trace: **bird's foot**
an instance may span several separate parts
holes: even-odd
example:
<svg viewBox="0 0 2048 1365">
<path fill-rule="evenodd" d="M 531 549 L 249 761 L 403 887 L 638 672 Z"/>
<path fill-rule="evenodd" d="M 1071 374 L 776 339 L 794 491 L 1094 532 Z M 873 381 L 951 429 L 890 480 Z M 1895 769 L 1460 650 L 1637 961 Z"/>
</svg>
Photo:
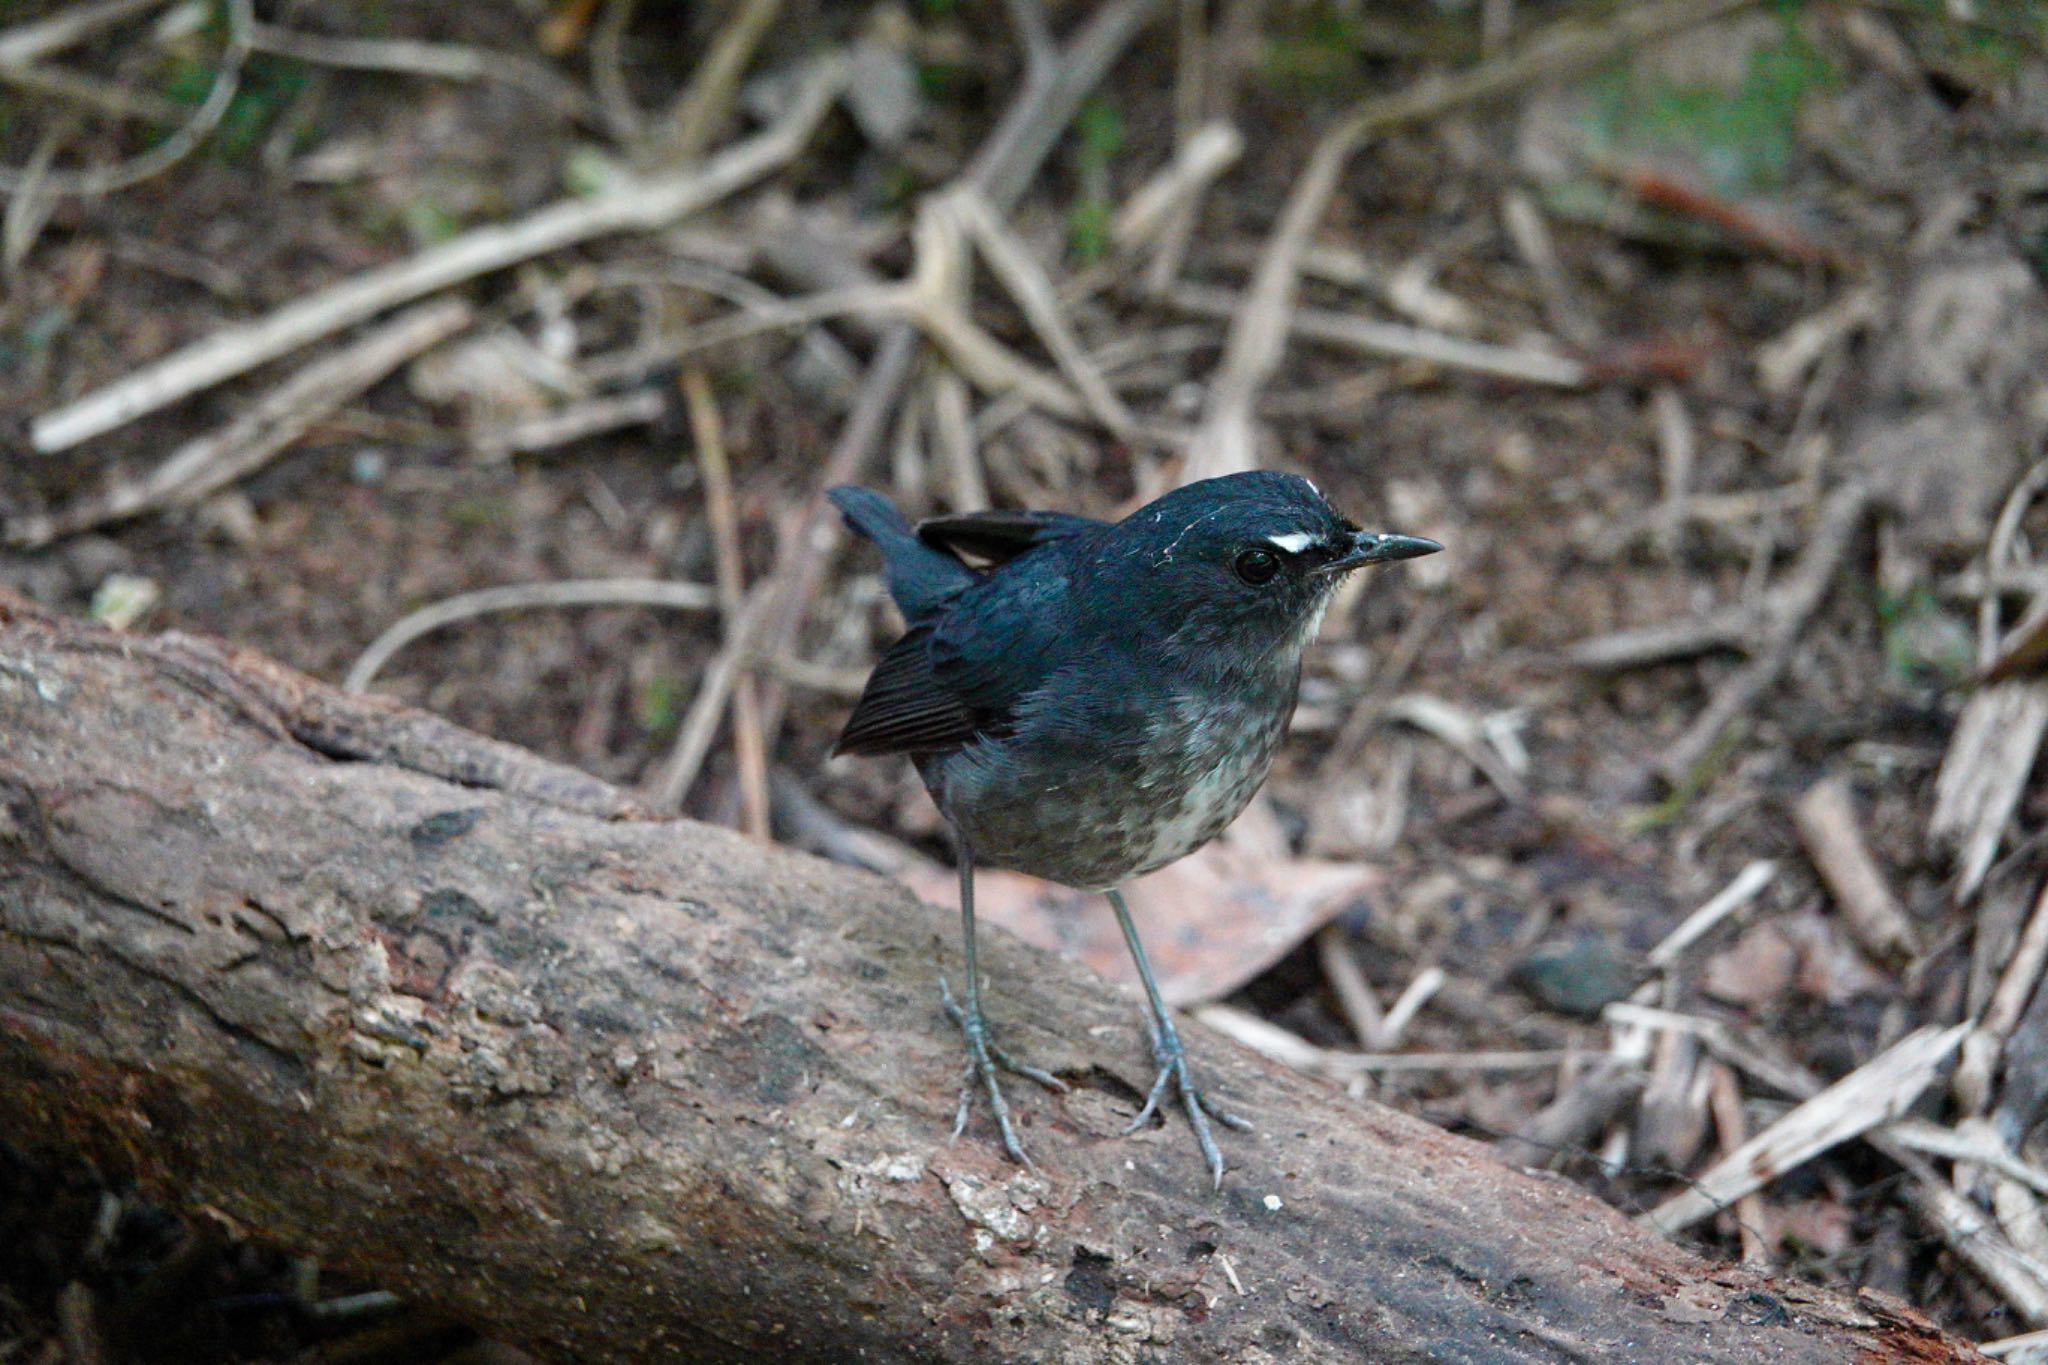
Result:
<svg viewBox="0 0 2048 1365">
<path fill-rule="evenodd" d="M 1164 1025 L 1147 1018 L 1154 1058 L 1160 1069 L 1141 1110 L 1125 1131 L 1129 1135 L 1147 1124 L 1157 1112 L 1170 1084 L 1176 1089 L 1216 1188 L 1220 1190 L 1225 1168 L 1221 1153 L 1213 1135 L 1210 1119 L 1236 1130 L 1249 1131 L 1254 1127 L 1249 1121 L 1224 1109 L 1205 1098 L 1192 1081 L 1184 1047 L 1169 1020 Z"/>
<path fill-rule="evenodd" d="M 952 1136 L 956 1141 L 964 1130 L 977 1081 L 986 1091 L 1006 1153 L 1021 1165 L 1036 1170 L 1017 1138 L 1009 1107 L 996 1075 L 998 1069 L 1017 1074 L 1059 1093 L 1070 1088 L 1051 1072 L 1019 1061 L 994 1041 L 985 1018 L 977 1008 L 965 1009 L 956 1002 L 942 977 L 942 1008 L 962 1030 L 969 1056 L 969 1075 L 962 1089 Z"/>
</svg>

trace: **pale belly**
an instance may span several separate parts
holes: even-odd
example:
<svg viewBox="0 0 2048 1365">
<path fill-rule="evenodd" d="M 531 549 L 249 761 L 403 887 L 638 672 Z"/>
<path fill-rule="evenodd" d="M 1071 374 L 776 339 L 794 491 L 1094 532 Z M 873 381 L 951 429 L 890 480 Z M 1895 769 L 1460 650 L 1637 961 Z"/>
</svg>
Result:
<svg viewBox="0 0 2048 1365">
<path fill-rule="evenodd" d="M 1291 709 L 1292 688 L 1287 689 L 1287 706 L 1249 701 L 1163 707 L 1140 744 L 1092 749 L 1056 741 L 992 741 L 919 763 L 927 787 L 969 844 L 977 864 L 1018 870 L 1085 890 L 1106 889 L 1175 861 L 1216 837 L 1244 809 L 1269 772 Z"/>
</svg>

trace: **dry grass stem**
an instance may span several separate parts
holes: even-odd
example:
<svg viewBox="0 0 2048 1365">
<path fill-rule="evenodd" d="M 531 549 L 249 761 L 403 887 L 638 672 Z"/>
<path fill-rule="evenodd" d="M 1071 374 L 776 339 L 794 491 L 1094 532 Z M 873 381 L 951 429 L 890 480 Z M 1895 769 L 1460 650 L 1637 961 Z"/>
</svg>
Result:
<svg viewBox="0 0 2048 1365">
<path fill-rule="evenodd" d="M 161 174 L 194 152 L 223 120 L 239 88 L 242 68 L 250 51 L 249 38 L 254 21 L 251 0 L 224 0 L 227 28 L 226 43 L 209 91 L 183 124 L 147 150 L 115 165 L 76 172 L 45 170 L 33 179 L 37 192 L 54 196 L 96 196 L 115 193 Z M 0 166 L 0 194 L 22 194 L 31 182 L 28 174 Z"/>
<path fill-rule="evenodd" d="M 1981 688 L 1966 702 L 1953 730 L 1936 779 L 1934 808 L 1928 823 L 1930 838 L 1956 851 L 1956 901 L 1967 901 L 1982 884 L 2022 796 L 2048 728 L 2048 684 L 2036 681 L 2012 681 Z"/>
<path fill-rule="evenodd" d="M 1970 1117 L 1986 1113 L 1992 1106 L 1994 1081 L 2006 1046 L 2041 981 L 2048 958 L 2048 885 L 2038 895 L 1980 1019 L 1964 1046 L 1952 1085 L 1960 1108 Z"/>
<path fill-rule="evenodd" d="M 1769 625 L 1753 658 L 1719 685 L 1708 705 L 1655 765 L 1659 775 L 1674 787 L 1682 783 L 1711 753 L 1730 724 L 1753 709 L 1764 693 L 1780 679 L 1811 617 L 1819 609 L 1866 519 L 1871 501 L 1870 490 L 1859 482 L 1838 487 L 1825 501 L 1806 547 L 1780 586 L 1769 595 Z"/>
<path fill-rule="evenodd" d="M 1528 195 L 1520 191 L 1511 191 L 1502 200 L 1502 219 L 1511 241 L 1535 280 L 1552 330 L 1578 347 L 1591 348 L 1600 341 L 1600 331 L 1580 293 L 1567 274 L 1542 215 Z"/>
<path fill-rule="evenodd" d="M 1137 424 L 1071 329 L 1050 279 L 1012 233 L 1002 224 L 985 198 L 967 188 L 950 195 L 945 202 L 980 250 L 992 272 L 1015 301 L 1057 365 L 1085 401 L 1095 419 L 1120 439 L 1129 439 Z"/>
<path fill-rule="evenodd" d="M 1334 923 L 1321 928 L 1315 936 L 1315 946 L 1321 968 L 1337 997 L 1341 1009 L 1361 1047 L 1367 1051 L 1381 1051 L 1391 1046 L 1386 1038 L 1385 1020 L 1376 997 L 1357 960 L 1342 926 Z"/>
<path fill-rule="evenodd" d="M 1738 1082 L 1733 1067 L 1716 1059 L 1709 1064 L 1709 1102 L 1718 1140 L 1724 1155 L 1739 1149 L 1748 1139 L 1749 1135 Z M 1735 1221 L 1741 1248 L 1741 1260 L 1748 1265 L 1768 1267 L 1772 1260 L 1770 1249 L 1760 1229 L 1768 1215 L 1760 1195 L 1753 1192 L 1741 1196 L 1735 1203 Z"/>
<path fill-rule="evenodd" d="M 0 66 L 21 66 L 43 60 L 81 43 L 100 32 L 138 18 L 164 6 L 169 0 L 103 0 L 95 4 L 73 5 L 47 17 L 0 30 Z"/>
<path fill-rule="evenodd" d="M 1358 1076 L 1385 1073 L 1470 1072 L 1511 1072 L 1552 1069 L 1576 1054 L 1566 1050 L 1496 1051 L 1428 1053 L 1358 1053 L 1322 1048 L 1261 1017 L 1235 1007 L 1214 1003 L 1193 1007 L 1191 1016 L 1243 1045 L 1301 1071 L 1343 1079 Z"/>
<path fill-rule="evenodd" d="M 758 580 L 727 628 L 721 648 L 702 673 L 698 687 L 670 752 L 643 783 L 650 806 L 659 813 L 676 815 L 700 773 L 739 678 L 752 662 L 763 627 L 777 603 L 778 581 L 772 577 Z"/>
<path fill-rule="evenodd" d="M 697 457 L 697 463 L 711 536 L 721 616 L 728 637 L 736 630 L 744 607 L 745 569 L 723 424 L 708 380 L 700 369 L 685 370 L 681 383 Z M 744 666 L 736 671 L 731 686 L 732 728 L 742 805 L 742 828 L 754 839 L 770 841 L 768 771 L 756 679 Z"/>
<path fill-rule="evenodd" d="M 1243 155 L 1243 135 L 1232 125 L 1213 122 L 1196 130 L 1176 149 L 1173 161 L 1133 191 L 1113 221 L 1111 231 L 1116 245 L 1129 252 L 1157 240 L 1176 216 L 1188 212 L 1193 202 Z"/>
<path fill-rule="evenodd" d="M 582 90 L 549 67 L 512 52 L 494 51 L 469 45 L 413 39 L 347 38 L 295 30 L 260 22 L 251 26 L 251 50 L 274 54 L 318 66 L 389 73 L 463 82 L 495 79 L 531 92 L 568 117 L 586 121 L 592 115 L 592 102 Z"/>
<path fill-rule="evenodd" d="M 1459 371 L 1553 387 L 1578 389 L 1588 382 L 1589 370 L 1582 362 L 1544 352 L 1480 342 L 1403 324 L 1383 322 L 1323 309 L 1292 309 L 1282 325 L 1299 337 L 1378 357 L 1421 361 Z M 1227 319 L 1240 316 L 1243 301 L 1231 291 L 1208 286 L 1180 285 L 1171 289 L 1164 300 L 1173 307 L 1196 316 Z"/>
<path fill-rule="evenodd" d="M 517 454 L 538 452 L 572 444 L 597 435 L 660 422 L 669 411 L 669 401 L 661 391 L 649 388 L 583 400 L 544 414 L 477 434 L 471 438 L 471 450 L 481 459 L 498 460 Z"/>
<path fill-rule="evenodd" d="M 1621 9 L 1600 27 L 1567 22 L 1540 33 L 1515 52 L 1454 75 L 1429 77 L 1403 90 L 1365 102 L 1324 135 L 1293 187 L 1246 294 L 1233 308 L 1234 321 L 1182 478 L 1192 480 L 1250 468 L 1255 464 L 1253 404 L 1280 361 L 1295 303 L 1299 261 L 1350 157 L 1371 135 L 1475 102 L 1500 97 L 1533 82 L 1591 69 L 1616 53 L 1741 11 L 1755 0 L 1666 0 Z"/>
</svg>

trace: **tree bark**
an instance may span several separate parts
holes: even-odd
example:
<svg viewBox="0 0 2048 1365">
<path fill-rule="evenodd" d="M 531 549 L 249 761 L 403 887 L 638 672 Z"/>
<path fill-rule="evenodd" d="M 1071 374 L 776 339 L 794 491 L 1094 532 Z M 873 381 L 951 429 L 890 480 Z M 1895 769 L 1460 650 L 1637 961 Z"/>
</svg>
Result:
<svg viewBox="0 0 2048 1365">
<path fill-rule="evenodd" d="M 1651 1236 L 1564 1180 L 1509 1170 L 1476 1145 L 1280 1069 L 1189 1026 L 1207 1083 L 1258 1131 L 1224 1135 L 1233 1170 L 1217 1195 L 1178 1121 L 1120 1138 L 1150 1071 L 1135 1003 L 1079 969 L 989 932 L 983 946 L 992 1017 L 1008 1046 L 1070 1079 L 1065 1097 L 1013 1086 L 1036 1173 L 1002 1159 L 977 1108 L 961 1141 L 948 1142 L 962 1070 L 961 1044 L 934 1002 L 935 944 L 952 949 L 954 920 L 883 881 L 687 822 L 648 820 L 605 784 L 403 708 L 342 695 L 258 657 L 191 637 L 136 639 L 44 617 L 0 597 L 0 1125 L 15 1140 L 85 1143 L 173 1202 L 203 1206 L 557 1358 L 596 1361 L 1955 1361 L 1983 1359 L 1892 1299 L 1842 1296 L 1710 1261 Z"/>
</svg>

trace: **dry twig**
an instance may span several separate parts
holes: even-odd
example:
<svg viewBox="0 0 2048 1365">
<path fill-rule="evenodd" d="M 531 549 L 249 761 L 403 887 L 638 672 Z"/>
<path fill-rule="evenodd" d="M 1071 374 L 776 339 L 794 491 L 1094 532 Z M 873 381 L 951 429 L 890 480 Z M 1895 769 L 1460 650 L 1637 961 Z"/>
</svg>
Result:
<svg viewBox="0 0 2048 1365">
<path fill-rule="evenodd" d="M 1727 886 L 1693 912 L 1652 949 L 1646 959 L 1648 966 L 1659 969 L 1669 969 L 1689 947 L 1701 940 L 1724 920 L 1743 909 L 1767 888 L 1777 874 L 1777 865 L 1773 860 L 1759 859 L 1748 863 Z"/>
<path fill-rule="evenodd" d="M 482 275 L 600 236 L 662 227 L 742 189 L 796 155 L 844 83 L 844 63 L 826 59 L 813 70 L 789 108 L 773 125 L 687 171 L 623 183 L 596 198 L 561 201 L 515 222 L 478 228 L 392 265 L 370 270 L 310 295 L 263 318 L 228 329 L 187 346 L 31 423 L 31 442 L 44 454 L 69 448 L 383 311 Z"/>
<path fill-rule="evenodd" d="M 1375 356 L 1422 361 L 1465 372 L 1559 388 L 1581 388 L 1590 380 L 1587 366 L 1579 361 L 1541 351 L 1484 343 L 1408 325 L 1384 322 L 1322 309 L 1292 309 L 1283 325 L 1293 335 Z M 1241 316 L 1244 300 L 1227 290 L 1207 286 L 1183 285 L 1170 289 L 1164 300 L 1177 309 L 1198 316 L 1228 319 Z"/>
<path fill-rule="evenodd" d="M 662 580 L 602 579 L 507 585 L 463 593 L 408 614 L 381 633 L 352 664 L 341 685 L 345 692 L 364 692 L 389 661 L 409 643 L 447 625 L 493 612 L 566 607 L 648 606 L 697 612 L 717 609 L 717 590 L 706 585 Z"/>
<path fill-rule="evenodd" d="M 1657 773 L 1674 786 L 1683 782 L 1714 749 L 1726 727 L 1751 710 L 1784 671 L 1809 620 L 1820 607 L 1867 514 L 1872 497 L 1868 488 L 1860 483 L 1848 483 L 1835 490 L 1824 503 L 1808 543 L 1785 580 L 1771 595 L 1769 624 L 1753 658 L 1719 685 L 1708 705 L 1656 763 Z"/>
<path fill-rule="evenodd" d="M 737 629 L 744 604 L 744 566 L 722 422 L 706 376 L 695 368 L 684 371 L 682 384 L 694 440 L 712 541 L 721 615 L 728 636 Z M 764 842 L 770 840 L 767 760 L 760 722 L 758 686 L 753 672 L 741 668 L 732 681 L 731 711 L 745 832 Z"/>
<path fill-rule="evenodd" d="M 0 32 L 0 66 L 21 66 L 43 60 L 87 40 L 95 34 L 161 8 L 168 0 L 102 0 L 98 3 L 70 6 L 42 19 L 17 25 Z"/>
<path fill-rule="evenodd" d="M 782 8 L 782 0 L 742 0 L 734 8 L 704 57 L 697 63 L 689 83 L 665 117 L 649 155 L 649 163 L 660 168 L 680 167 L 694 161 L 703 153 L 730 107 L 742 73 Z"/>
<path fill-rule="evenodd" d="M 56 196 L 71 195 L 94 196 L 113 193 L 159 175 L 195 151 L 225 116 L 240 84 L 241 70 L 250 50 L 250 34 L 254 21 L 251 0 L 225 0 L 228 27 L 226 44 L 208 94 L 181 126 L 147 150 L 117 165 L 78 171 L 46 171 L 33 181 L 39 192 Z M 28 174 L 0 166 L 0 193 L 12 195 L 24 192 L 29 182 Z"/>
<path fill-rule="evenodd" d="M 1959 1046 L 1968 1026 L 1958 1025 L 1947 1029 L 1920 1028 L 1800 1106 L 1726 1156 L 1684 1190 L 1637 1219 L 1669 1236 L 1829 1149 L 1901 1116 L 1935 1080 L 1940 1068 Z"/>
<path fill-rule="evenodd" d="M 1514 53 L 1453 75 L 1430 77 L 1394 94 L 1367 101 L 1323 137 L 1291 191 L 1245 299 L 1241 300 L 1183 477 L 1191 480 L 1253 467 L 1253 401 L 1280 361 L 1294 304 L 1298 262 L 1349 158 L 1371 135 L 1475 102 L 1500 97 L 1529 83 L 1589 69 L 1615 53 L 1735 13 L 1754 0 L 1667 0 L 1623 8 L 1598 27 L 1560 22 Z"/>
<path fill-rule="evenodd" d="M 60 537 L 169 506 L 192 503 L 250 474 L 290 446 L 314 424 L 364 392 L 411 359 L 469 327 L 474 312 L 466 301 L 451 298 L 424 304 L 387 321 L 339 349 L 312 362 L 218 430 L 187 442 L 146 476 L 54 513 L 19 516 L 0 525 L 0 539 L 24 547 L 40 546 Z"/>
<path fill-rule="evenodd" d="M 465 44 L 409 39 L 378 39 L 346 37 L 296 30 L 259 22 L 250 27 L 250 49 L 283 56 L 311 65 L 399 74 L 468 83 L 495 79 L 531 92 L 568 117 L 587 121 L 593 114 L 592 102 L 580 88 L 545 65 L 515 52 L 493 51 Z"/>
<path fill-rule="evenodd" d="M 2008 1039 L 2013 1035 L 2048 966 L 2048 885 L 2044 885 L 1983 1013 L 1964 1045 L 1952 1086 L 1965 1115 L 1981 1115 L 1990 1108 L 1993 1082 Z"/>
</svg>

